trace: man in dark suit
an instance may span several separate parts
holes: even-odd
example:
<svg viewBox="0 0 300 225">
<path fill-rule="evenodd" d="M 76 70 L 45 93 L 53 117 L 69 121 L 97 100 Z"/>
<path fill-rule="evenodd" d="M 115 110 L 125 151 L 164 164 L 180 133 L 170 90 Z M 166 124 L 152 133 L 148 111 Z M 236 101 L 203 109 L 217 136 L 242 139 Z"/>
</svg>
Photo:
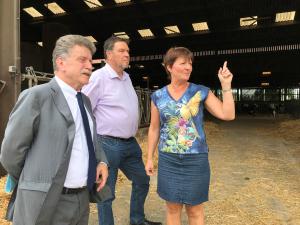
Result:
<svg viewBox="0 0 300 225">
<path fill-rule="evenodd" d="M 96 127 L 89 100 L 85 95 L 80 92 L 83 85 L 87 84 L 92 71 L 92 55 L 96 50 L 94 44 L 82 36 L 78 35 L 67 35 L 58 39 L 53 54 L 53 64 L 55 76 L 49 83 L 36 86 L 22 92 L 10 116 L 1 148 L 0 161 L 10 176 L 18 182 L 17 194 L 14 208 L 13 225 L 51 225 L 87 225 L 89 213 L 89 194 L 92 190 L 94 183 L 98 183 L 97 192 L 104 187 L 108 176 L 107 161 L 105 154 L 98 144 L 96 136 Z"/>
</svg>

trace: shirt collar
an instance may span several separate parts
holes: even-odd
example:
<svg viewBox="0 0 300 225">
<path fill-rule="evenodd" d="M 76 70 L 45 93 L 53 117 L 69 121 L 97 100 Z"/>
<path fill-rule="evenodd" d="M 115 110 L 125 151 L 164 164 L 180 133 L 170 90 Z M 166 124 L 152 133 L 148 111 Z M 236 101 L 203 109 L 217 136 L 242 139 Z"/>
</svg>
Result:
<svg viewBox="0 0 300 225">
<path fill-rule="evenodd" d="M 117 78 L 123 81 L 125 81 L 129 75 L 124 71 L 123 70 L 123 75 L 121 79 L 120 78 L 119 76 L 114 70 L 107 62 L 106 65 L 104 67 L 108 72 L 111 79 Z"/>
<path fill-rule="evenodd" d="M 57 76 L 54 77 L 57 82 L 59 86 L 62 90 L 64 92 L 75 96 L 77 95 L 77 91 L 61 79 Z"/>
</svg>

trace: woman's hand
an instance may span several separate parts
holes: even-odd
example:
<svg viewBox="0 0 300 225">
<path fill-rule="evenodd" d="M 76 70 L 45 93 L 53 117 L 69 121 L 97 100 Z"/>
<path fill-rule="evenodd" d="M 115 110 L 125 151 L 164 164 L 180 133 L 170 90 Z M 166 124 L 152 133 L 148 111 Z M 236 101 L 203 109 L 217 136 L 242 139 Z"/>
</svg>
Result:
<svg viewBox="0 0 300 225">
<path fill-rule="evenodd" d="M 152 176 L 154 174 L 154 170 L 153 161 L 148 159 L 145 167 L 146 173 L 148 176 Z"/>
<path fill-rule="evenodd" d="M 227 61 L 225 61 L 222 68 L 221 66 L 218 72 L 218 76 L 223 90 L 225 89 L 226 90 L 231 89 L 231 84 L 233 76 L 229 69 L 228 69 L 227 65 Z"/>
</svg>

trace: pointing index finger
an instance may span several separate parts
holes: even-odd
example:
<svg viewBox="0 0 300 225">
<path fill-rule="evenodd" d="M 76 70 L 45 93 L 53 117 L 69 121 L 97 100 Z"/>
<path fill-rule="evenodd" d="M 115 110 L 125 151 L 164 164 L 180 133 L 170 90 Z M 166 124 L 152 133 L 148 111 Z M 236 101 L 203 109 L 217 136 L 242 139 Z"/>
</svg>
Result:
<svg viewBox="0 0 300 225">
<path fill-rule="evenodd" d="M 225 61 L 223 65 L 223 70 L 226 69 L 227 69 L 227 61 Z"/>
</svg>

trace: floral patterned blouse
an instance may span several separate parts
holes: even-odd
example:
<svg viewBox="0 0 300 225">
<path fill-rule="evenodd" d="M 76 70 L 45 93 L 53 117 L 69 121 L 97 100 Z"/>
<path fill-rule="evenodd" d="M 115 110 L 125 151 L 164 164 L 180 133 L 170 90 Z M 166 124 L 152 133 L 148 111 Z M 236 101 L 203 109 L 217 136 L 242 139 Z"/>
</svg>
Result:
<svg viewBox="0 0 300 225">
<path fill-rule="evenodd" d="M 154 92 L 151 96 L 152 101 L 159 110 L 160 118 L 160 135 L 159 150 L 163 152 L 182 154 L 208 153 L 208 148 L 203 127 L 203 113 L 204 101 L 206 100 L 209 90 L 207 87 L 190 83 L 182 97 L 176 101 L 170 95 L 166 86 Z"/>
</svg>

